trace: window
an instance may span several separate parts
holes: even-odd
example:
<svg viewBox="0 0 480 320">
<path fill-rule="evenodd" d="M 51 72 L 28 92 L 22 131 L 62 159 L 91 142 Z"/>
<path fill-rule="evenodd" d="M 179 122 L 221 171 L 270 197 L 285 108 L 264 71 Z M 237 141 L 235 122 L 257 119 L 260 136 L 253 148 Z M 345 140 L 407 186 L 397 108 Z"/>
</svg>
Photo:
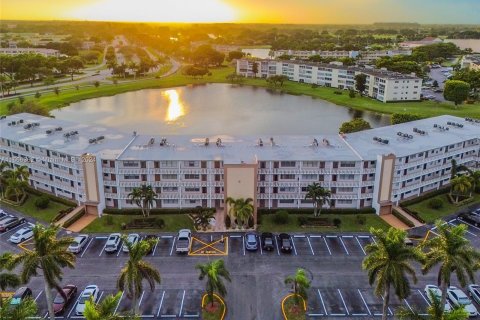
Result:
<svg viewBox="0 0 480 320">
<path fill-rule="evenodd" d="M 294 199 L 281 199 L 280 198 L 279 203 L 284 204 L 292 204 L 294 203 Z"/>
<path fill-rule="evenodd" d="M 295 167 L 296 165 L 295 161 L 281 161 L 280 163 L 281 167 Z"/>
<path fill-rule="evenodd" d="M 175 180 L 177 179 L 177 175 L 175 174 L 162 174 L 161 178 L 167 180 Z"/>
<path fill-rule="evenodd" d="M 178 199 L 164 199 L 163 202 L 165 204 L 178 204 Z"/>
<path fill-rule="evenodd" d="M 200 191 L 200 187 L 185 187 L 185 192 L 198 192 Z"/>
<path fill-rule="evenodd" d="M 160 161 L 160 166 L 163 167 L 169 168 L 176 167 L 177 167 L 177 162 L 175 161 Z"/>
<path fill-rule="evenodd" d="M 140 164 L 136 161 L 124 161 L 123 163 L 124 167 L 138 167 L 139 165 Z"/>
<path fill-rule="evenodd" d="M 354 179 L 354 175 L 352 174 L 340 174 L 339 176 L 339 180 L 352 180 Z"/>
<path fill-rule="evenodd" d="M 314 167 L 318 167 L 319 165 L 317 161 L 304 161 L 303 163 L 303 167 L 309 168 Z"/>
<path fill-rule="evenodd" d="M 279 191 L 282 192 L 295 192 L 296 190 L 296 188 L 294 187 L 279 187 Z"/>
<path fill-rule="evenodd" d="M 295 179 L 295 175 L 293 174 L 281 174 L 280 177 L 280 179 L 287 180 L 291 180 Z"/>
<path fill-rule="evenodd" d="M 352 168 L 355 167 L 356 163 L 355 165 L 355 162 L 351 161 L 344 161 L 340 162 L 340 167 L 348 167 Z"/>
<path fill-rule="evenodd" d="M 192 180 L 199 179 L 200 177 L 200 175 L 198 174 L 185 174 L 184 177 L 187 180 Z"/>
<path fill-rule="evenodd" d="M 198 163 L 195 161 L 184 161 L 184 166 L 187 167 L 198 167 Z"/>
<path fill-rule="evenodd" d="M 302 177 L 303 180 L 316 180 L 318 179 L 318 175 L 314 174 L 303 174 Z"/>
<path fill-rule="evenodd" d="M 337 204 L 352 204 L 353 202 L 354 201 L 350 199 L 346 200 L 348 199 L 339 199 L 335 202 L 337 202 Z"/>
<path fill-rule="evenodd" d="M 136 180 L 140 178 L 140 176 L 138 175 L 124 175 L 124 179 L 127 180 Z"/>
<path fill-rule="evenodd" d="M 352 187 L 338 187 L 337 190 L 338 193 L 350 193 L 354 191 L 354 188 Z"/>
</svg>

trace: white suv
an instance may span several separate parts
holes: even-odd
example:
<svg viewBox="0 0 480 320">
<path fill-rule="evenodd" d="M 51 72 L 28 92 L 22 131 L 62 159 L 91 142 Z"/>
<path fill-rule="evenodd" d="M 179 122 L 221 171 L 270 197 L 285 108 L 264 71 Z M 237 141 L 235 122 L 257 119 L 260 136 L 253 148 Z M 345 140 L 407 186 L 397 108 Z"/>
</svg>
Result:
<svg viewBox="0 0 480 320">
<path fill-rule="evenodd" d="M 472 303 L 472 302 L 464 292 L 456 287 L 452 286 L 450 286 L 447 290 L 448 297 L 453 306 L 458 307 L 459 307 L 463 306 L 471 318 L 472 317 L 477 316 L 478 312 L 476 308 Z"/>
<path fill-rule="evenodd" d="M 109 236 L 105 245 L 105 252 L 109 253 L 113 253 L 117 251 L 119 248 L 121 241 L 121 235 L 118 233 L 114 233 Z"/>
<path fill-rule="evenodd" d="M 93 297 L 93 302 L 97 302 L 98 297 L 99 293 L 99 287 L 95 285 L 88 285 L 84 290 L 80 296 L 77 304 L 75 312 L 77 316 L 83 316 L 85 309 L 86 302 L 90 300 L 90 297 Z"/>
<path fill-rule="evenodd" d="M 16 244 L 20 243 L 33 237 L 33 231 L 31 227 L 23 227 L 15 232 L 14 234 L 10 236 L 9 241 Z"/>
</svg>

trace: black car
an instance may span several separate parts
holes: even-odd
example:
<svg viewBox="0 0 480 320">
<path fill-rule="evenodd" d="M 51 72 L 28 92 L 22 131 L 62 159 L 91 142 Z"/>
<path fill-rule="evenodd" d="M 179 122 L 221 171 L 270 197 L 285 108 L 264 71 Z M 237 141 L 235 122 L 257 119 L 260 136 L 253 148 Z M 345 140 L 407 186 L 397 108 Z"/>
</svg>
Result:
<svg viewBox="0 0 480 320">
<path fill-rule="evenodd" d="M 23 301 L 28 298 L 31 298 L 32 296 L 32 291 L 30 288 L 26 287 L 20 287 L 14 294 L 10 302 L 10 306 L 14 307 L 18 305 Z"/>
<path fill-rule="evenodd" d="M 280 241 L 281 247 L 281 251 L 285 253 L 291 253 L 292 251 L 292 244 L 290 235 L 289 235 L 285 233 L 282 233 L 278 236 Z"/>
<path fill-rule="evenodd" d="M 480 227 L 480 216 L 468 213 L 463 213 L 459 215 L 458 218 L 459 219 L 466 222 L 474 225 L 478 227 Z"/>
<path fill-rule="evenodd" d="M 274 250 L 274 238 L 272 233 L 268 232 L 265 232 L 261 234 L 261 243 L 263 250 L 270 251 Z"/>
<path fill-rule="evenodd" d="M 143 240 L 153 240 L 158 241 L 158 237 L 155 235 L 146 235 Z M 153 251 L 155 247 L 155 245 L 154 245 L 150 247 L 148 252 L 146 253 L 149 254 L 153 254 Z"/>
<path fill-rule="evenodd" d="M 4 232 L 16 227 L 26 222 L 27 221 L 23 218 L 11 217 L 7 217 L 0 221 L 0 232 Z"/>
</svg>

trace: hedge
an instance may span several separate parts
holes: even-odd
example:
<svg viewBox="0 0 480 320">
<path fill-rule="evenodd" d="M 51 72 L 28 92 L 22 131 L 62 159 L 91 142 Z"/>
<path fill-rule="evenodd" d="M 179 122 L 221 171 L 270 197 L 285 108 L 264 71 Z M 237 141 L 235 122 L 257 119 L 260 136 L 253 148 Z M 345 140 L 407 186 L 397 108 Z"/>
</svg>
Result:
<svg viewBox="0 0 480 320">
<path fill-rule="evenodd" d="M 420 222 L 422 223 L 426 223 L 426 221 L 420 217 L 418 213 L 415 211 L 408 208 L 406 208 L 402 207 L 403 210 L 416 219 Z"/>
<path fill-rule="evenodd" d="M 69 207 L 69 208 L 61 210 L 59 212 L 52 220 L 51 222 L 55 223 L 55 222 L 59 221 L 69 213 L 73 211 L 76 208 L 72 207 Z"/>
<path fill-rule="evenodd" d="M 426 193 L 425 194 L 409 200 L 401 201 L 400 204 L 401 207 L 404 208 L 411 205 L 416 204 L 433 197 L 444 194 L 449 192 L 450 187 L 446 187 Z"/>
<path fill-rule="evenodd" d="M 48 197 L 52 201 L 60 203 L 70 207 L 76 207 L 77 205 L 77 203 L 60 197 L 58 197 L 49 193 L 43 192 L 33 188 L 29 187 L 27 189 L 28 194 L 29 193 L 39 196 L 44 196 Z"/>
<path fill-rule="evenodd" d="M 361 209 L 322 209 L 319 215 L 326 214 L 368 214 L 375 213 L 375 208 L 363 208 Z M 289 214 L 313 214 L 313 209 L 305 208 L 282 208 L 282 210 L 288 211 Z M 259 216 L 263 215 L 267 215 L 276 213 L 280 208 L 270 209 L 264 208 L 260 208 L 256 211 Z"/>
<path fill-rule="evenodd" d="M 195 211 L 195 208 L 181 208 L 183 209 L 175 208 L 158 208 L 154 209 L 150 209 L 150 215 L 174 214 L 186 214 L 191 213 Z M 142 213 L 141 209 L 133 208 L 124 209 L 110 208 L 105 208 L 102 212 L 106 214 L 119 215 L 142 215 Z M 215 208 L 207 208 L 209 209 L 216 210 Z"/>
<path fill-rule="evenodd" d="M 475 201 L 475 198 L 473 197 L 469 197 L 463 200 L 456 202 L 455 201 L 455 200 L 451 194 L 448 194 L 448 198 L 449 202 L 456 206 L 463 206 L 463 205 L 471 203 Z"/>
<path fill-rule="evenodd" d="M 85 215 L 86 211 L 87 210 L 83 209 L 81 210 L 65 222 L 62 227 L 64 228 L 68 228 L 69 227 L 74 223 L 79 220 L 79 219 Z"/>
<path fill-rule="evenodd" d="M 393 209 L 392 212 L 393 216 L 394 216 L 406 225 L 411 228 L 415 226 L 414 223 L 397 211 L 398 210 Z"/>
</svg>

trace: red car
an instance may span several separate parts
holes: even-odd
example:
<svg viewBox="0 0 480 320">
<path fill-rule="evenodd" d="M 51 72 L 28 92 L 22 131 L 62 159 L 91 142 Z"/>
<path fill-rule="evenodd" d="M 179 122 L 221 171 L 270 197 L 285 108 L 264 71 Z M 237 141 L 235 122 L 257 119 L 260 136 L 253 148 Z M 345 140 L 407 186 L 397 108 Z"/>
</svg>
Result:
<svg viewBox="0 0 480 320">
<path fill-rule="evenodd" d="M 75 297 L 77 292 L 77 287 L 74 285 L 67 285 L 61 289 L 63 290 L 63 291 L 67 298 L 66 302 L 65 300 L 60 293 L 57 293 L 53 303 L 54 313 L 55 315 L 62 314 L 65 310 L 66 308 Z"/>
</svg>

